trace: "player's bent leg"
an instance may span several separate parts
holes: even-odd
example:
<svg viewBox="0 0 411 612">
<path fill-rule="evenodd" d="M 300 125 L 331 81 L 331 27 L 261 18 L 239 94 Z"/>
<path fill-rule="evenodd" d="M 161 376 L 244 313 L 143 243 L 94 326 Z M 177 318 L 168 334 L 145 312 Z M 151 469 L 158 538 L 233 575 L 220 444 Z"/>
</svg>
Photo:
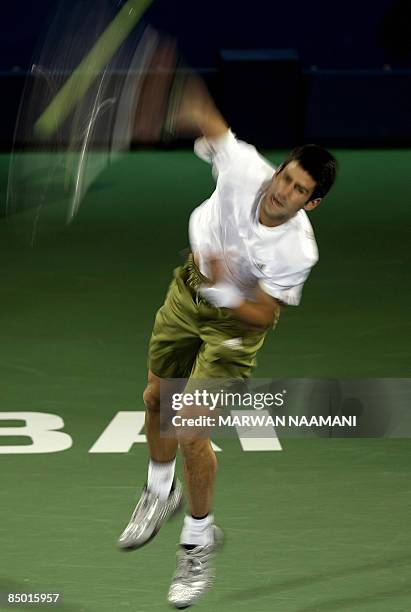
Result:
<svg viewBox="0 0 411 612">
<path fill-rule="evenodd" d="M 165 520 L 179 508 L 182 498 L 182 486 L 177 480 L 173 481 L 177 441 L 170 438 L 160 436 L 160 384 L 162 379 L 154 373 L 161 374 L 165 378 L 183 378 L 189 375 L 201 344 L 196 323 L 197 317 L 197 308 L 192 292 L 186 284 L 188 271 L 187 266 L 181 266 L 174 271 L 174 277 L 170 285 L 164 304 L 157 312 L 150 341 L 148 359 L 150 366 L 147 385 L 144 395 L 146 410 L 146 433 L 150 454 L 150 458 L 147 482 L 129 523 L 119 540 L 120 547 L 124 549 L 137 548 L 149 541 L 158 531 Z"/>
<path fill-rule="evenodd" d="M 154 538 L 164 523 L 182 507 L 182 487 L 180 482 L 174 478 L 175 458 L 177 447 L 177 440 L 168 438 L 161 438 L 160 433 L 160 379 L 149 370 L 148 382 L 144 395 L 144 400 L 146 407 L 146 434 L 150 451 L 150 459 L 148 471 L 148 478 L 129 522 L 118 541 L 119 547 L 124 550 L 132 550 L 142 546 Z"/>
<path fill-rule="evenodd" d="M 143 396 L 144 403 L 146 408 L 145 421 L 145 432 L 149 449 L 150 458 L 155 462 L 160 463 L 164 463 L 173 461 L 176 455 L 178 444 L 176 439 L 168 437 L 161 437 L 160 432 L 160 390 L 161 378 L 149 370 L 148 373 L 148 381 Z"/>
</svg>

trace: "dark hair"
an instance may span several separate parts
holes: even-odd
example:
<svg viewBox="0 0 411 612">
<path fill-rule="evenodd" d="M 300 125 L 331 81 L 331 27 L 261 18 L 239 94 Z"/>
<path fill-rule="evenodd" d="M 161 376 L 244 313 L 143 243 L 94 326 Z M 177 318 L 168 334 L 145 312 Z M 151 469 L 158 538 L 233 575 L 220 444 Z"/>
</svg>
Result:
<svg viewBox="0 0 411 612">
<path fill-rule="evenodd" d="M 310 201 L 318 198 L 322 198 L 326 195 L 333 185 L 335 181 L 338 167 L 337 161 L 331 153 L 323 147 L 313 144 L 307 144 L 293 149 L 279 167 L 280 172 L 292 161 L 297 161 L 304 170 L 309 173 L 316 183 L 313 193 L 310 197 Z"/>
</svg>

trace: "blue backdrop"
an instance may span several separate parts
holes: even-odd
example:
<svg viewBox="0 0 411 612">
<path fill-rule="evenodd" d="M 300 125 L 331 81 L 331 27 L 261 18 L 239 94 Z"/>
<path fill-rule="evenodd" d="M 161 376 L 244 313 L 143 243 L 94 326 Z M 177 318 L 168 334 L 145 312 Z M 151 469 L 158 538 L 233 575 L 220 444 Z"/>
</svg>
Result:
<svg viewBox="0 0 411 612">
<path fill-rule="evenodd" d="M 147 15 L 148 20 L 154 25 L 178 36 L 182 49 L 193 66 L 215 66 L 219 48 L 296 48 L 304 67 L 315 65 L 321 68 L 379 68 L 385 63 L 401 66 L 411 66 L 411 2 L 407 0 L 345 0 L 341 3 L 328 0 L 312 0 L 308 2 L 272 2 L 268 0 L 254 0 L 248 3 L 243 3 L 236 0 L 209 0 L 205 2 L 189 0 L 155 0 Z M 44 0 L 34 3 L 30 0 L 21 0 L 17 3 L 2 3 L 0 29 L 0 69 L 10 69 L 14 66 L 29 67 L 35 41 L 44 32 L 58 2 L 54 0 Z M 85 10 L 98 11 L 99 0 L 88 0 L 84 2 Z M 113 0 L 113 7 L 123 3 Z"/>
</svg>

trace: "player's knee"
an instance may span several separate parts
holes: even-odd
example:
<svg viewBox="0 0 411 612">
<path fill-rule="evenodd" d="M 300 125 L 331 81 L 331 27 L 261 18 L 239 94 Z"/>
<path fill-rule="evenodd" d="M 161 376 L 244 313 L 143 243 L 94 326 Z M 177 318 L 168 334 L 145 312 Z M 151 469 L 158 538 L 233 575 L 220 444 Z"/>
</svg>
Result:
<svg viewBox="0 0 411 612">
<path fill-rule="evenodd" d="M 159 393 L 155 390 L 151 384 L 148 384 L 143 394 L 143 400 L 147 411 L 152 412 L 159 412 L 160 408 L 160 400 Z"/>
</svg>

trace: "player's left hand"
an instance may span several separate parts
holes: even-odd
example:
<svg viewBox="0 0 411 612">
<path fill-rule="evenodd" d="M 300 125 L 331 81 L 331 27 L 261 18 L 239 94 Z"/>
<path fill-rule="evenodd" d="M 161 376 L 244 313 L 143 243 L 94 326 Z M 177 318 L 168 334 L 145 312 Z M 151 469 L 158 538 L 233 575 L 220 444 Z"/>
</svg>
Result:
<svg viewBox="0 0 411 612">
<path fill-rule="evenodd" d="M 215 254 L 207 260 L 208 277 L 212 285 L 216 284 L 223 279 L 223 269 L 222 256 Z"/>
<path fill-rule="evenodd" d="M 206 260 L 207 268 L 207 276 L 209 283 L 200 287 L 200 294 L 204 297 L 212 304 L 217 307 L 229 308 L 232 309 L 237 307 L 243 302 L 243 297 L 239 289 L 224 278 L 224 269 L 222 255 L 218 254 L 214 254 Z"/>
</svg>

